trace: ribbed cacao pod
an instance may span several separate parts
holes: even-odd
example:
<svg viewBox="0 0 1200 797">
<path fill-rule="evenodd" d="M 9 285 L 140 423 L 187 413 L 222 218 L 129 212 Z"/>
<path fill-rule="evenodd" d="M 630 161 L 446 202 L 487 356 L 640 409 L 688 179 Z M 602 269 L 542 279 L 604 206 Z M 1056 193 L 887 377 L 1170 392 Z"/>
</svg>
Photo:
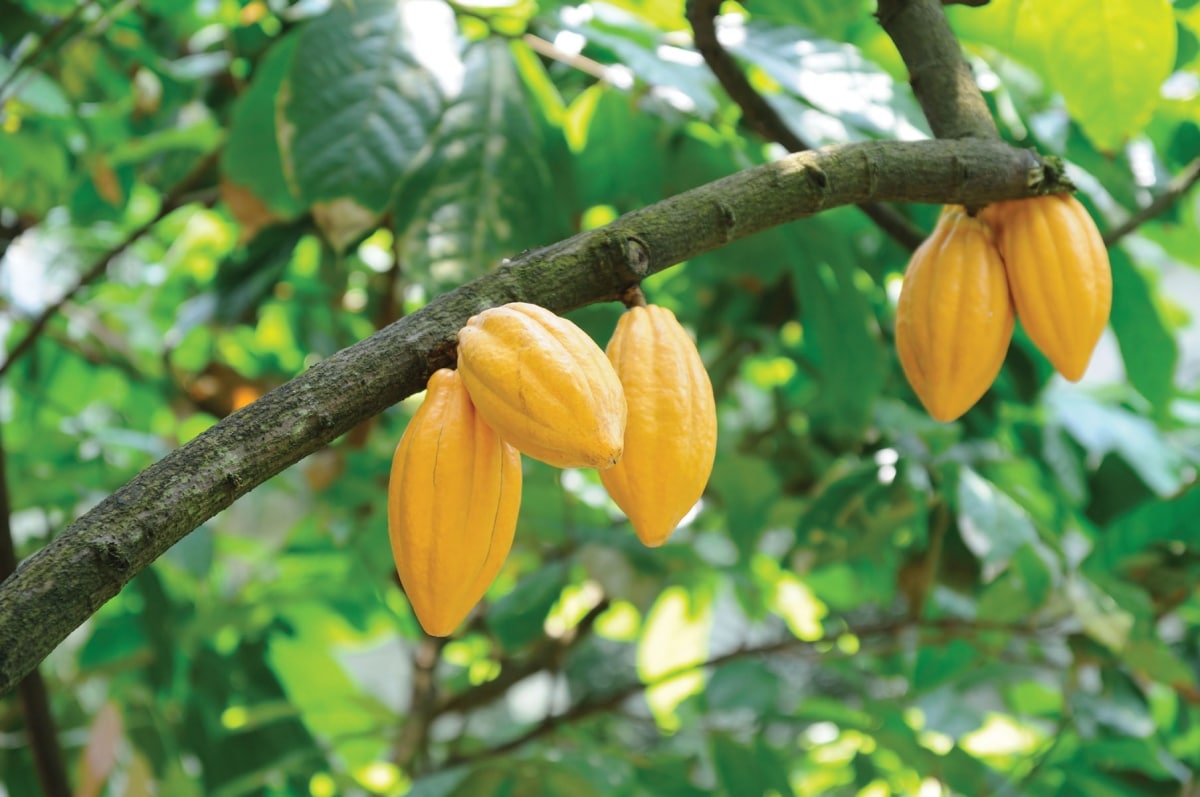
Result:
<svg viewBox="0 0 1200 797">
<path fill-rule="evenodd" d="M 625 396 L 615 372 L 601 349 L 575 324 L 539 306 L 526 303 L 509 303 L 474 315 L 458 333 L 458 369 L 478 411 L 503 439 L 530 456 L 557 467 L 590 467 L 605 470 L 621 458 L 627 411 Z"/>
<path fill-rule="evenodd" d="M 981 216 L 995 229 L 997 246 L 1003 259 L 1017 315 L 1033 343 L 1065 378 L 1075 382 L 1083 376 L 1098 340 L 1108 322 L 1112 299 L 1111 267 L 1102 236 L 1084 206 L 1070 194 L 1055 194 L 1028 199 L 1002 202 L 989 206 Z"/>
<path fill-rule="evenodd" d="M 649 547 L 661 546 L 704 491 L 714 464 L 717 432 L 715 402 L 710 381 L 694 343 L 669 309 L 658 306 L 633 307 L 621 316 L 606 351 L 623 386 L 628 407 L 623 456 L 615 466 L 599 474 L 610 496 L 629 518 L 639 539 Z"/>
<path fill-rule="evenodd" d="M 895 335 L 896 346 L 906 377 L 931 416 L 946 423 L 963 415 L 989 388 L 1003 364 L 1014 326 L 1014 311 L 1003 264 L 990 228 L 982 221 L 968 215 L 962 206 L 947 206 L 929 238 L 913 253 L 906 270 L 898 304 Z"/>
<path fill-rule="evenodd" d="M 458 373 L 447 368 L 436 371 L 428 382 L 426 397 L 410 421 L 396 449 L 391 468 L 388 495 L 389 538 L 397 570 L 418 621 L 429 635 L 446 636 L 453 632 L 488 589 L 506 559 L 514 537 L 522 486 L 520 453 L 502 440 L 476 411 Z"/>
</svg>

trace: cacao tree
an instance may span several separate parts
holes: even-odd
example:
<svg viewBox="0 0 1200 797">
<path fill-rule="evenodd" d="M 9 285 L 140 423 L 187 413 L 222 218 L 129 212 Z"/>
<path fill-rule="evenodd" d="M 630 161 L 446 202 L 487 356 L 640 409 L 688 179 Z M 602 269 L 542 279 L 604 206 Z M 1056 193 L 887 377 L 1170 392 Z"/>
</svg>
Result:
<svg viewBox="0 0 1200 797">
<path fill-rule="evenodd" d="M 718 2 L 714 0 L 317 0 L 8 0 L 0 21 L 0 795 L 891 795 L 1187 795 L 1200 793 L 1200 555 L 1195 314 L 1200 301 L 1200 4 L 1193 0 Z M 388 536 L 391 458 L 434 372 L 457 365 L 457 332 L 484 309 L 524 301 L 566 316 L 603 348 L 639 292 L 694 338 L 715 398 L 717 453 L 704 492 L 667 540 L 635 531 L 619 506 L 642 499 L 599 472 L 522 458 L 520 507 L 510 551 L 482 599 L 456 628 L 462 605 L 428 637 L 401 585 Z M 1111 310 L 1060 274 L 1067 259 L 996 221 L 1003 254 L 1022 250 L 1017 321 L 1005 351 L 988 324 L 937 327 L 921 341 L 986 369 L 955 421 L 930 418 L 897 314 L 902 274 L 948 204 L 974 229 L 1031 198 L 1069 196 L 1098 227 L 1111 267 Z M 663 463 L 622 478 L 662 483 L 690 503 L 706 426 L 683 416 L 639 436 L 662 436 Z M 472 502 L 468 490 L 409 496 L 423 518 L 441 501 Z M 654 344 L 622 341 L 622 357 L 652 356 Z"/>
</svg>

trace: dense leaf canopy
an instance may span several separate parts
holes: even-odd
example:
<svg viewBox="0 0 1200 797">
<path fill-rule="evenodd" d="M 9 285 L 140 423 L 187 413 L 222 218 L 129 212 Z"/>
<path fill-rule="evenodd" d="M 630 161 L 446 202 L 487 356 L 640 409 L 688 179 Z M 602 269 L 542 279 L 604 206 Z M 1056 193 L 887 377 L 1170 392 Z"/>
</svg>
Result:
<svg viewBox="0 0 1200 797">
<path fill-rule="evenodd" d="M 90 618 L 0 702 L 0 795 L 549 797 L 1066 795 L 1117 797 L 1200 794 L 1200 332 L 1200 32 L 1198 0 L 997 0 L 946 5 L 953 60 L 921 28 L 910 43 L 893 29 L 913 7 L 943 17 L 933 0 L 868 2 L 619 0 L 568 4 L 554 0 L 10 0 L 0 5 L 0 365 L 0 576 L 39 551 L 63 566 L 58 584 L 0 584 L 0 633 L 47 622 L 3 607 L 34 604 L 80 577 Z M 483 603 L 450 639 L 424 636 L 399 585 L 387 538 L 386 491 L 392 452 L 421 395 L 391 405 L 281 473 L 245 481 L 234 463 L 261 443 L 283 468 L 344 416 L 314 398 L 310 416 L 274 414 L 338 355 L 347 391 L 374 389 L 367 358 L 343 350 L 388 328 L 371 357 L 421 358 L 414 375 L 447 363 L 452 311 L 431 302 L 466 284 L 494 286 L 463 302 L 550 297 L 603 346 L 623 308 L 615 298 L 645 254 L 645 297 L 672 310 L 694 335 L 716 390 L 718 457 L 706 495 L 663 548 L 643 548 L 591 470 L 557 470 L 528 458 L 514 550 Z M 765 171 L 756 206 L 711 199 L 715 245 L 675 266 L 657 246 L 688 219 L 624 215 L 802 149 L 992 133 L 1064 173 L 1107 237 L 1115 285 L 1111 322 L 1082 382 L 1063 381 L 1019 327 L 994 388 L 959 422 L 931 421 L 905 380 L 893 347 L 896 296 L 909 251 L 946 203 L 1005 181 L 968 170 L 972 149 L 905 203 L 836 207 L 795 221 L 776 206 L 769 223 L 740 216 L 780 202 Z M 144 570 L 127 553 L 169 545 L 145 512 L 100 530 L 102 547 L 71 548 L 71 524 L 165 455 L 194 450 L 177 473 L 226 474 L 219 513 L 193 511 L 182 539 Z M 578 233 L 630 228 L 623 264 L 585 284 L 538 251 Z M 869 185 L 921 169 L 932 149 L 838 148 Z M 180 447 L 241 416 L 280 423 L 219 450 Z M 976 80 L 947 95 L 960 46 Z M 800 177 L 836 195 L 815 160 Z M 81 573 L 119 573 L 104 595 Z M 135 498 L 174 507 L 172 490 Z M 659 225 L 644 239 L 629 218 Z"/>
</svg>

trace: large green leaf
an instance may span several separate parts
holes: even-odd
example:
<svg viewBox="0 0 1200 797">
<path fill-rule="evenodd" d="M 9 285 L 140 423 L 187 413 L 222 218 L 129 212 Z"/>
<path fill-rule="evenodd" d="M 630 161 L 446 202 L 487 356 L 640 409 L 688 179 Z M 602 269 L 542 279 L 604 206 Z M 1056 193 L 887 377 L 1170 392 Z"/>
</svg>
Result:
<svg viewBox="0 0 1200 797">
<path fill-rule="evenodd" d="M 1021 547 L 1037 543 L 1036 531 L 1028 515 L 1019 504 L 993 484 L 965 465 L 959 473 L 955 504 L 958 511 L 958 525 L 963 541 L 984 567 L 984 576 L 987 580 L 1006 567 Z"/>
<path fill-rule="evenodd" d="M 300 208 L 285 179 L 277 129 L 277 102 L 282 96 L 281 89 L 290 70 L 300 37 L 288 36 L 271 48 L 258 67 L 248 89 L 234 106 L 227 141 L 221 157 L 221 170 L 226 178 L 251 192 L 270 208 L 285 217 L 296 214 Z"/>
<path fill-rule="evenodd" d="M 385 209 L 397 180 L 427 154 L 427 143 L 442 114 L 445 94 L 455 95 L 461 86 L 462 71 L 452 11 L 440 0 L 360 0 L 354 3 L 339 3 L 326 15 L 307 25 L 301 32 L 286 85 L 279 139 L 285 162 L 301 199 L 307 203 L 348 198 L 371 212 Z"/>
<path fill-rule="evenodd" d="M 1092 553 L 1093 558 L 1105 571 L 1115 571 L 1127 560 L 1158 544 L 1165 546 L 1169 543 L 1182 544 L 1190 541 L 1193 548 L 1200 549 L 1194 533 L 1196 519 L 1200 514 L 1200 490 L 1193 488 L 1178 497 L 1154 503 L 1143 504 L 1136 509 L 1119 517 L 1105 528 Z"/>
<path fill-rule="evenodd" d="M 1151 421 L 1122 408 L 1102 403 L 1082 393 L 1066 388 L 1056 388 L 1047 391 L 1044 397 L 1045 403 L 1061 425 L 1097 460 L 1107 454 L 1116 453 L 1129 464 L 1148 487 L 1160 495 L 1170 495 L 1178 489 L 1184 476 L 1182 457 L 1168 446 L 1162 434 Z"/>
<path fill-rule="evenodd" d="M 393 206 L 393 224 L 402 240 L 401 254 L 405 267 L 437 289 L 452 286 L 485 272 L 505 257 L 527 248 L 563 237 L 569 230 L 561 201 L 556 201 L 562 180 L 545 154 L 553 150 L 551 137 L 561 137 L 560 130 L 544 127 L 539 110 L 524 89 L 507 42 L 493 37 L 470 46 L 465 55 L 462 90 L 453 98 L 430 144 L 428 159 L 414 175 L 399 184 Z"/>
<path fill-rule="evenodd" d="M 666 167 L 664 150 L 669 130 L 661 118 L 642 107 L 639 97 L 599 83 L 585 90 L 572 103 L 567 113 L 567 129 L 579 153 L 573 161 L 581 200 L 585 206 L 601 204 L 615 206 L 620 212 L 631 210 L 662 198 L 662 184 Z"/>
<path fill-rule="evenodd" d="M 780 106 L 789 112 L 787 118 L 819 143 L 881 137 L 909 139 L 926 137 L 929 133 L 923 116 L 908 87 L 898 87 L 889 74 L 863 57 L 854 46 L 824 40 L 803 28 L 750 22 L 731 52 L 761 69 L 782 87 L 784 93 L 802 101 L 800 107 Z"/>
<path fill-rule="evenodd" d="M 710 736 L 710 750 L 713 764 L 718 780 L 724 787 L 724 792 L 732 797 L 740 797 L 744 795 L 787 794 L 791 792 L 785 766 L 772 749 L 760 739 L 745 745 L 729 734 L 713 732 Z"/>
<path fill-rule="evenodd" d="M 687 669 L 706 661 L 713 620 L 712 596 L 707 592 L 689 592 L 681 586 L 674 586 L 663 591 L 647 616 L 637 655 L 638 674 L 642 681 L 651 684 L 646 691 L 646 698 L 659 724 L 668 728 L 679 728 L 679 721 L 675 711 L 680 702 L 703 689 L 705 679 L 702 671 Z"/>
<path fill-rule="evenodd" d="M 1158 101 L 1160 87 L 1169 74 L 1175 59 L 1176 28 L 1169 0 L 1061 0 L 1052 4 L 1039 3 L 1032 13 L 1040 15 L 1053 36 L 1044 49 L 1045 65 L 1057 89 L 1063 94 L 1072 113 L 1101 148 L 1113 149 L 1145 124 Z"/>
<path fill-rule="evenodd" d="M 957 28 L 968 39 L 991 44 L 1044 71 L 1048 83 L 1065 98 L 1072 115 L 1101 149 L 1113 150 L 1144 126 L 1159 101 L 1159 89 L 1175 62 L 1176 26 L 1169 0 L 1059 0 L 1050 4 L 1033 0 L 994 0 L 983 8 L 965 10 L 954 15 Z"/>
</svg>

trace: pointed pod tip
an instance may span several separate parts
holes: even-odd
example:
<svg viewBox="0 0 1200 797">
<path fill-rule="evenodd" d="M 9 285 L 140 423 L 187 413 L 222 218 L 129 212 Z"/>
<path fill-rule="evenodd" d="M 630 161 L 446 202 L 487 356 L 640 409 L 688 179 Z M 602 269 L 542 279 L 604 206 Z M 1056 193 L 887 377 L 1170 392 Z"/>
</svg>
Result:
<svg viewBox="0 0 1200 797">
<path fill-rule="evenodd" d="M 658 548 L 665 544 L 665 542 L 670 538 L 670 531 L 665 536 L 657 537 L 650 537 L 639 534 L 637 536 L 644 546 L 648 548 Z"/>
</svg>

